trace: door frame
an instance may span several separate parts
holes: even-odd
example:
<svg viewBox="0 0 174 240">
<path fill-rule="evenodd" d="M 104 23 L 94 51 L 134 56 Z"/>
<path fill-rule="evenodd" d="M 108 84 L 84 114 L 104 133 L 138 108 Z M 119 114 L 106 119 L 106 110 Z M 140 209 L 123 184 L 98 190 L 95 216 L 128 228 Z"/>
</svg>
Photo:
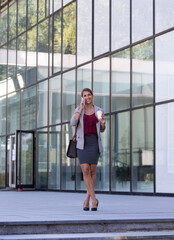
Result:
<svg viewBox="0 0 174 240">
<path fill-rule="evenodd" d="M 16 130 L 16 188 L 34 188 L 35 186 L 35 131 L 23 130 Z M 18 181 L 18 163 L 19 165 L 19 179 L 21 175 L 21 152 L 20 150 L 20 155 L 18 160 L 18 149 L 21 149 L 22 145 L 21 138 L 21 133 L 31 133 L 33 137 L 33 160 L 32 158 L 33 166 L 33 177 L 32 182 L 34 183 L 29 185 L 27 184 L 22 184 L 19 182 Z M 18 136 L 20 133 L 20 142 L 18 142 Z"/>
<path fill-rule="evenodd" d="M 9 139 L 10 139 L 10 143 L 9 156 L 9 174 L 8 179 L 10 189 L 11 188 L 16 188 L 16 160 L 16 156 L 14 154 L 14 153 L 16 154 L 16 135 L 14 134 L 15 135 L 11 135 Z M 15 138 L 15 142 L 14 149 L 13 148 L 14 140 Z M 12 172 L 14 169 L 14 173 L 13 174 L 15 175 L 12 175 Z M 14 166 L 13 167 L 12 162 L 14 162 Z M 14 156 L 15 158 L 14 160 L 13 158 Z M 15 152 L 13 152 L 14 150 Z"/>
</svg>

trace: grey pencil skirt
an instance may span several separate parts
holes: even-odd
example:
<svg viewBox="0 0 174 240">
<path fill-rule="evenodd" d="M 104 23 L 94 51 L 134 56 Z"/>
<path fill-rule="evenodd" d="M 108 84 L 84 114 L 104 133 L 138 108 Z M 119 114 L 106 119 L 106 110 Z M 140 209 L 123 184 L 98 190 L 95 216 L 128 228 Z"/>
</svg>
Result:
<svg viewBox="0 0 174 240">
<path fill-rule="evenodd" d="M 83 163 L 90 164 L 96 164 L 98 163 L 98 159 L 100 154 L 99 152 L 98 141 L 98 136 L 96 134 L 92 134 L 89 136 L 85 135 L 84 138 L 84 148 L 83 150 L 79 149 L 77 149 L 77 156 L 79 160 L 80 164 L 85 164 Z"/>
</svg>

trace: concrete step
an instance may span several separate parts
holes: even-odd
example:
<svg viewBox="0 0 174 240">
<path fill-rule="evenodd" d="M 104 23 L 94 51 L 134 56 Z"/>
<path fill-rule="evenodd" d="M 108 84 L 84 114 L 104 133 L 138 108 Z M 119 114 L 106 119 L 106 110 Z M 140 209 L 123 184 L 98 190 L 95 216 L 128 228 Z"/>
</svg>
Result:
<svg viewBox="0 0 174 240">
<path fill-rule="evenodd" d="M 108 233 L 91 233 L 71 234 L 46 234 L 18 235 L 0 235 L 0 240 L 75 240 L 73 239 L 80 240 L 100 240 L 98 239 L 105 240 L 122 240 L 127 239 L 134 240 L 138 239 L 141 240 L 146 239 L 150 240 L 155 239 L 163 239 L 167 240 L 170 239 L 174 239 L 174 231 L 161 231 L 155 232 L 150 231 L 152 232 L 122 232 L 116 233 L 118 232 Z"/>
<path fill-rule="evenodd" d="M 39 222 L 34 221 L 30 222 L 0 222 L 0 235 L 29 234 L 70 234 L 77 233 L 75 234 L 82 233 L 102 233 L 121 232 L 136 231 L 140 232 L 147 231 L 174 231 L 174 219 L 139 219 L 141 220 L 134 219 L 131 220 L 97 220 L 61 221 L 55 221 L 45 222 L 47 221 Z"/>
</svg>

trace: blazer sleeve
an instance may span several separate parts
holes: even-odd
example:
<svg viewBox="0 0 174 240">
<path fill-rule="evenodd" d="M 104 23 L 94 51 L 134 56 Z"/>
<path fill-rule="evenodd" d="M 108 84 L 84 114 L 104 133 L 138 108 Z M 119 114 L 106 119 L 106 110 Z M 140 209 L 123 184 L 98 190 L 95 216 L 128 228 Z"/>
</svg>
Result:
<svg viewBox="0 0 174 240">
<path fill-rule="evenodd" d="M 106 124 L 105 127 L 102 131 L 102 129 L 100 129 L 100 132 L 104 132 L 106 128 Z M 102 108 L 101 110 L 104 116 L 104 110 Z"/>
<path fill-rule="evenodd" d="M 79 106 L 78 108 L 76 108 L 70 121 L 70 125 L 75 126 L 77 125 L 78 121 L 79 120 L 75 120 L 74 117 L 78 110 L 79 110 Z"/>
</svg>

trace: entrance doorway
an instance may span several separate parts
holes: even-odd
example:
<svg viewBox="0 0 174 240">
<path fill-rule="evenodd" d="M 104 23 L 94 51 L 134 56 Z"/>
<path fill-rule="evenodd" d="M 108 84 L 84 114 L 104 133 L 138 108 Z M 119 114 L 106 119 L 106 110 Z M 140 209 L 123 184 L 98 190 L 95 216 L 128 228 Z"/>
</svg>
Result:
<svg viewBox="0 0 174 240">
<path fill-rule="evenodd" d="M 16 180 L 16 187 L 19 188 L 34 188 L 34 141 L 34 132 L 32 131 L 19 131 L 19 129 L 16 133 Z"/>
</svg>

